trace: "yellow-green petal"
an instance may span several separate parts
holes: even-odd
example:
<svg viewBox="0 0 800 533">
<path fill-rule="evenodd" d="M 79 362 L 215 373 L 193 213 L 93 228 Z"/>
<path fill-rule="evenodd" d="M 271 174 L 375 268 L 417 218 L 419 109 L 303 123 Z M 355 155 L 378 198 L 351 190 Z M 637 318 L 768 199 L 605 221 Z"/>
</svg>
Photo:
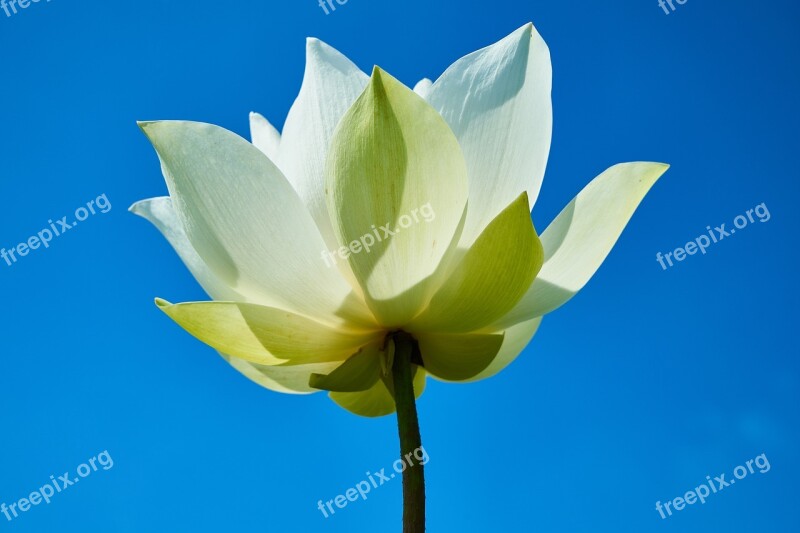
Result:
<svg viewBox="0 0 800 533">
<path fill-rule="evenodd" d="M 480 334 L 476 333 L 464 334 L 430 333 L 423 333 L 416 336 L 426 371 L 438 379 L 445 381 L 464 381 L 473 378 L 483 371 L 488 368 L 497 355 L 503 343 L 503 334 Z"/>
<path fill-rule="evenodd" d="M 327 164 L 327 200 L 336 236 L 371 309 L 381 324 L 388 327 L 401 326 L 419 312 L 435 288 L 432 276 L 457 236 L 457 230 L 464 214 L 467 198 L 466 165 L 456 138 L 439 114 L 415 93 L 376 67 L 366 89 L 342 120 L 334 136 Z"/>
<path fill-rule="evenodd" d="M 190 334 L 219 351 L 252 362 L 265 365 L 320 363 L 345 360 L 361 347 L 378 338 L 378 333 L 365 330 L 333 329 L 308 318 L 278 309 L 254 304 L 227 302 L 202 302 L 175 304 L 157 298 L 158 307 Z"/>
<path fill-rule="evenodd" d="M 431 300 L 426 310 L 412 322 L 409 332 L 469 332 L 485 327 L 508 313 L 525 293 L 542 265 L 543 249 L 532 223 L 528 209 L 527 193 L 523 193 L 502 211 L 484 230 Z"/>
<path fill-rule="evenodd" d="M 615 165 L 591 181 L 562 211 L 544 232 L 542 238 L 545 254 L 545 261 L 539 274 L 525 295 L 513 309 L 492 327 L 500 329 L 549 313 L 567 302 L 588 282 L 608 255 L 645 195 L 670 166 L 662 163 L 635 162 Z"/>
<path fill-rule="evenodd" d="M 314 373 L 310 375 L 309 386 L 316 389 L 339 392 L 357 392 L 366 390 L 373 386 L 380 377 L 382 368 L 381 359 L 380 344 L 376 342 L 362 348 L 334 370 L 327 374 Z"/>
<path fill-rule="evenodd" d="M 359 392 L 332 392 L 328 395 L 336 404 L 356 415 L 367 417 L 379 417 L 392 414 L 396 410 L 393 396 L 387 387 L 384 379 L 379 379 L 370 389 Z M 414 374 L 414 389 L 417 399 L 421 396 L 425 389 L 427 373 L 423 369 L 413 364 Z"/>
<path fill-rule="evenodd" d="M 236 370 L 253 382 L 265 388 L 276 392 L 288 394 L 310 394 L 320 392 L 319 390 L 309 386 L 309 378 L 314 373 L 325 373 L 333 371 L 340 363 L 336 362 L 303 364 L 299 365 L 277 365 L 271 366 L 254 363 L 219 352 L 221 356 Z"/>
<path fill-rule="evenodd" d="M 531 320 L 519 323 L 499 333 L 503 333 L 503 342 L 497 355 L 491 362 L 488 367 L 467 381 L 478 381 L 495 375 L 504 369 L 514 361 L 531 341 L 538 330 L 543 317 L 537 317 Z"/>
</svg>

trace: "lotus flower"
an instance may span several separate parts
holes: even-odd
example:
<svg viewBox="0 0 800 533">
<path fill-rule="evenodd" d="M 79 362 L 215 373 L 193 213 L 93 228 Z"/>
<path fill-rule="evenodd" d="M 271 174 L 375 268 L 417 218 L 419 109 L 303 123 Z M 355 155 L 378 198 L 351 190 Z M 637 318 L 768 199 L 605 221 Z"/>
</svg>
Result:
<svg viewBox="0 0 800 533">
<path fill-rule="evenodd" d="M 173 304 L 157 299 L 159 308 L 192 335 L 219 351 L 238 371 L 266 388 L 285 393 L 310 393 L 326 389 L 334 402 L 355 414 L 373 417 L 398 412 L 403 450 L 419 441 L 414 397 L 422 393 L 427 375 L 448 382 L 474 381 L 495 375 L 509 365 L 532 339 L 544 315 L 561 306 L 586 284 L 610 251 L 644 195 L 668 167 L 657 163 L 624 163 L 608 169 L 587 185 L 539 237 L 529 215 L 540 190 L 549 151 L 552 123 L 550 54 L 541 37 L 530 23 L 495 44 L 459 59 L 434 83 L 424 78 L 412 91 L 377 66 L 369 77 L 337 51 L 314 38 L 307 41 L 307 66 L 300 94 L 290 111 L 282 135 L 259 114 L 251 114 L 252 143 L 216 125 L 175 121 L 139 123 L 158 153 L 170 196 L 140 201 L 130 209 L 151 221 L 166 237 L 213 301 Z M 423 207 L 436 216 L 419 217 Z"/>
</svg>

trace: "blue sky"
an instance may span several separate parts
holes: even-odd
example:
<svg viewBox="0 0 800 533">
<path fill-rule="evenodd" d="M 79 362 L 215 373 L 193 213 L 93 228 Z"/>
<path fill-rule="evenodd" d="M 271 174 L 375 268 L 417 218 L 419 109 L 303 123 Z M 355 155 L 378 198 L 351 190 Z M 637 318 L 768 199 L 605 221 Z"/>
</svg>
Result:
<svg viewBox="0 0 800 533">
<path fill-rule="evenodd" d="M 282 124 L 302 80 L 305 36 L 320 37 L 368 71 L 376 63 L 407 84 L 439 75 L 450 63 L 532 21 L 550 46 L 554 71 L 554 135 L 547 175 L 532 218 L 541 230 L 590 179 L 615 162 L 642 160 L 668 161 L 673 167 L 653 188 L 600 271 L 575 299 L 545 319 L 537 337 L 514 364 L 494 379 L 462 386 L 432 382 L 418 405 L 426 450 L 430 532 L 537 531 L 638 532 L 797 531 L 800 368 L 797 357 L 798 151 L 800 7 L 789 1 L 711 3 L 689 0 L 667 16 L 654 0 L 552 2 L 508 0 L 478 3 L 350 0 L 327 16 L 314 0 L 283 2 L 144 1 L 132 3 L 50 1 L 34 3 L 9 18 L 0 10 L 1 87 L 0 92 L 0 246 L 10 248 L 103 194 L 111 205 L 11 266 L 0 261 L 0 290 L 3 296 L 0 389 L 0 504 L 16 502 L 44 484 L 107 451 L 114 463 L 9 522 L 0 513 L 0 531 L 43 532 L 65 527 L 85 532 L 196 531 L 364 532 L 400 530 L 401 491 L 398 479 L 326 520 L 316 508 L 317 500 L 334 498 L 395 459 L 397 440 L 394 417 L 368 421 L 342 411 L 321 394 L 300 398 L 269 393 L 246 380 L 164 317 L 153 305 L 155 295 L 179 302 L 205 297 L 161 235 L 125 210 L 136 200 L 167 193 L 152 150 L 135 120 L 184 119 L 213 122 L 246 136 L 249 110 Z M 654 507 L 750 460 L 765 453 L 771 467 L 663 520 Z M 771 215 L 664 271 L 655 254 L 669 252 L 764 202 Z"/>
</svg>

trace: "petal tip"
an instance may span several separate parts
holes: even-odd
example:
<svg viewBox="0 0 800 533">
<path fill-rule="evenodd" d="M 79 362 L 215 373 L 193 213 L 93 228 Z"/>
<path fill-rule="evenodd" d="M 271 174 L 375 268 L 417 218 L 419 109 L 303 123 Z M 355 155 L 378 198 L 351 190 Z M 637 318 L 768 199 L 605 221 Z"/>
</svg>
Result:
<svg viewBox="0 0 800 533">
<path fill-rule="evenodd" d="M 145 200 L 141 200 L 134 203 L 128 208 L 128 212 L 132 213 L 136 215 L 141 215 L 141 206 Z"/>
<path fill-rule="evenodd" d="M 172 306 L 173 305 L 169 302 L 161 298 L 157 297 L 153 300 L 155 304 L 159 309 L 164 310 L 167 308 Z"/>
<path fill-rule="evenodd" d="M 334 54 L 336 51 L 329 45 L 323 41 L 315 37 L 307 37 L 306 42 L 306 51 L 307 57 L 314 56 L 326 56 Z"/>
</svg>

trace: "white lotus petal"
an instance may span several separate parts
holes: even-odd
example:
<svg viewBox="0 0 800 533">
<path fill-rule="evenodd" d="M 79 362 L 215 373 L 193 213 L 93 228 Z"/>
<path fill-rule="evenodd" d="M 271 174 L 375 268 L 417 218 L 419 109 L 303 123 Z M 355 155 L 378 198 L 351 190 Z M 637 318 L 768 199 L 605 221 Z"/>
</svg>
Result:
<svg viewBox="0 0 800 533">
<path fill-rule="evenodd" d="M 244 297 L 223 283 L 211 270 L 197 253 L 186 236 L 174 211 L 169 197 L 158 197 L 137 202 L 131 207 L 130 211 L 148 220 L 156 226 L 173 247 L 197 281 L 210 297 L 219 301 L 247 301 Z M 328 373 L 337 367 L 339 363 L 320 363 L 308 365 L 278 366 L 267 366 L 249 362 L 226 354 L 219 354 L 235 369 L 251 380 L 266 388 L 277 392 L 293 394 L 306 394 L 319 392 L 308 385 L 311 373 Z"/>
<path fill-rule="evenodd" d="M 427 99 L 443 116 L 459 139 L 469 171 L 469 209 L 460 247 L 469 246 L 487 224 L 522 192 L 527 191 L 531 209 L 539 193 L 549 153 L 552 125 L 551 85 L 552 77 L 549 49 L 532 24 L 528 24 L 497 43 L 466 56 L 452 65 L 434 84 Z"/>
<path fill-rule="evenodd" d="M 429 78 L 424 78 L 418 82 L 413 89 L 418 95 L 427 100 L 433 85 L 433 83 Z"/>
<path fill-rule="evenodd" d="M 186 266 L 207 294 L 214 300 L 247 302 L 247 299 L 223 282 L 208 266 L 199 255 L 189 241 L 173 208 L 171 199 L 167 197 L 158 197 L 140 201 L 131 206 L 129 211 L 146 219 L 154 225 L 170 243 Z"/>
<path fill-rule="evenodd" d="M 320 256 L 326 246 L 314 222 L 295 192 L 274 164 L 251 143 L 220 127 L 192 122 L 167 121 L 142 123 L 141 127 L 158 152 L 175 210 L 190 241 L 203 260 L 224 283 L 251 301 L 309 316 L 328 324 L 350 321 L 369 323 L 371 319 L 364 303 L 352 293 L 352 289 L 337 270 L 324 267 Z"/>
<path fill-rule="evenodd" d="M 276 162 L 278 161 L 281 138 L 280 134 L 274 126 L 263 116 L 254 112 L 250 112 L 250 126 L 252 143 L 268 157 L 271 161 Z"/>
<path fill-rule="evenodd" d="M 540 237 L 545 253 L 545 263 L 530 288 L 517 305 L 494 326 L 500 329 L 553 311 L 568 301 L 588 282 L 608 255 L 643 198 L 657 180 L 670 166 L 660 163 L 637 162 L 620 164 L 610 168 L 589 183 L 562 211 Z"/>
<path fill-rule="evenodd" d="M 307 42 L 307 60 L 304 78 L 300 93 L 289 113 L 284 127 L 278 164 L 301 198 L 320 230 L 328 248 L 335 250 L 340 246 L 333 232 L 327 207 L 324 188 L 324 170 L 329 147 L 334 132 L 340 120 L 362 92 L 369 78 L 342 54 L 328 45 L 311 37 Z"/>
</svg>

